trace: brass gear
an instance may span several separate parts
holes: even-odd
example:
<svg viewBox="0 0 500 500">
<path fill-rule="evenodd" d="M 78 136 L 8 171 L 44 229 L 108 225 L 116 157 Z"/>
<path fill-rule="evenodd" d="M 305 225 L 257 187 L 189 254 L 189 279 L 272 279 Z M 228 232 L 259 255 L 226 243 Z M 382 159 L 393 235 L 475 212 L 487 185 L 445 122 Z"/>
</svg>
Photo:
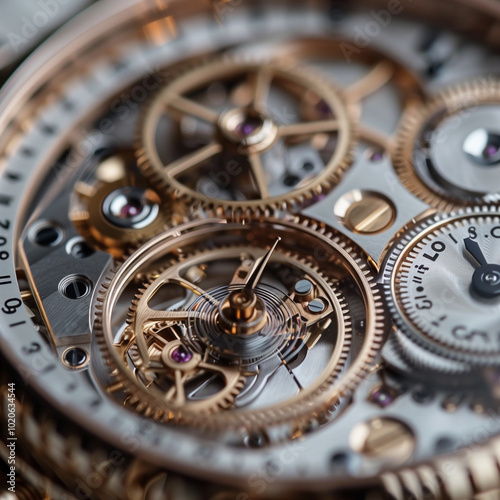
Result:
<svg viewBox="0 0 500 500">
<path fill-rule="evenodd" d="M 162 350 L 169 353 L 172 347 L 186 346 L 187 350 L 195 359 L 189 361 L 181 372 L 186 375 L 179 383 L 189 382 L 190 375 L 194 376 L 196 371 L 215 369 L 224 376 L 226 382 L 223 390 L 211 397 L 197 403 L 177 404 L 169 394 L 163 397 L 162 404 L 158 404 L 158 393 L 154 399 L 145 396 L 143 391 L 137 389 L 137 385 L 129 383 L 126 378 L 114 373 L 117 381 L 123 382 L 127 403 L 142 413 L 151 416 L 161 415 L 160 420 L 166 419 L 185 424 L 200 425 L 199 421 L 195 420 L 195 414 L 206 415 L 230 409 L 235 398 L 243 388 L 245 381 L 244 370 L 248 363 L 256 362 L 259 356 L 249 359 L 238 358 L 236 365 L 212 364 L 207 363 L 208 354 L 216 362 L 218 357 L 224 359 L 227 352 L 216 345 L 205 343 L 205 352 L 197 353 L 186 339 L 180 340 L 181 334 L 175 335 L 176 339 L 165 344 Z M 203 272 L 201 262 L 205 262 L 220 253 L 222 257 L 236 252 L 242 254 L 246 252 L 246 247 L 226 246 L 192 253 L 181 257 L 176 261 L 170 261 L 168 266 L 149 273 L 149 279 L 135 296 L 127 316 L 128 326 L 124 333 L 125 346 L 120 346 L 121 357 L 125 362 L 125 355 L 139 335 L 144 338 L 151 334 L 157 340 L 162 339 L 158 335 L 159 330 L 174 329 L 182 325 L 183 321 L 163 322 L 148 321 L 145 317 L 150 311 L 147 304 L 157 293 L 162 286 L 169 283 L 169 276 L 176 280 L 179 274 L 178 266 L 189 266 L 188 274 L 194 282 L 195 276 Z M 334 291 L 336 287 L 316 268 L 305 259 L 291 253 L 282 254 L 277 253 L 277 262 L 294 262 L 302 269 L 322 280 Z M 336 292 L 341 308 L 345 315 L 345 337 L 341 354 L 332 364 L 335 368 L 330 376 L 339 376 L 345 363 L 350 342 L 350 325 L 342 297 Z M 154 361 L 163 354 L 154 346 L 147 344 L 149 359 Z M 142 388 L 146 388 L 151 393 L 150 386 L 154 383 L 150 378 L 141 383 Z M 314 317 L 305 309 L 300 311 L 301 316 Z M 186 310 L 174 310 L 173 314 L 188 315 Z M 291 339 L 285 335 L 279 345 L 284 345 Z M 142 359 L 141 355 L 136 351 L 135 358 Z M 133 369 L 141 369 L 136 364 Z M 304 338 L 302 342 L 306 343 L 308 339 Z M 171 365 L 178 365 L 170 360 Z M 164 410 L 168 405 L 168 413 Z M 290 334 L 296 330 L 291 329 Z M 177 412 L 178 416 L 172 417 Z M 144 341 L 142 348 L 146 346 Z M 170 370 L 174 372 L 174 366 Z"/>
<path fill-rule="evenodd" d="M 143 116 L 137 153 L 138 163 L 143 172 L 156 184 L 187 204 L 199 204 L 222 215 L 233 214 L 268 213 L 278 209 L 296 209 L 314 201 L 314 198 L 330 191 L 339 181 L 343 173 L 352 163 L 355 140 L 354 110 L 344 97 L 341 90 L 313 70 L 289 59 L 281 61 L 261 62 L 242 60 L 226 57 L 190 69 L 171 81 L 153 100 Z M 271 194 L 269 190 L 269 174 L 263 164 L 264 153 L 275 151 L 283 157 L 289 144 L 302 143 L 309 140 L 313 147 L 322 149 L 318 153 L 324 163 L 324 168 L 290 188 L 287 192 Z M 183 155 L 164 159 L 158 148 L 159 125 L 169 114 L 190 119 L 189 128 L 195 119 L 212 128 L 210 139 Z M 188 96 L 207 86 L 229 81 L 244 81 L 231 93 L 232 105 L 231 109 L 214 109 Z M 299 103 L 299 115 L 303 118 L 297 123 L 287 124 L 288 105 L 281 103 L 282 111 L 267 109 L 267 96 L 273 82 L 278 82 L 281 90 L 292 95 Z M 191 184 L 200 178 L 196 169 L 216 159 L 210 173 L 213 184 L 208 193 L 201 193 Z M 242 179 L 237 199 L 231 200 L 221 194 L 223 187 L 219 178 L 229 176 Z M 316 119 L 311 118 L 310 107 L 316 108 Z M 233 167 L 238 166 L 238 174 Z"/>
<path fill-rule="evenodd" d="M 472 109 L 492 104 L 500 106 L 500 79 L 492 77 L 488 79 L 478 79 L 465 84 L 453 86 L 443 91 L 425 105 L 414 104 L 409 106 L 402 119 L 394 150 L 394 163 L 397 174 L 407 189 L 422 200 L 438 210 L 450 212 L 463 208 L 479 205 L 500 203 L 500 189 L 495 192 L 479 192 L 478 190 L 468 189 L 465 182 L 460 194 L 450 192 L 451 182 L 447 179 L 440 181 L 441 174 L 432 165 L 430 154 L 430 139 L 440 124 L 445 120 L 455 117 L 457 122 L 452 125 L 454 133 L 449 135 L 458 138 L 457 129 L 468 117 Z M 457 168 L 455 161 L 447 161 L 448 168 Z M 446 134 L 436 138 L 443 143 Z M 499 179 L 489 185 L 498 185 Z M 421 156 L 417 159 L 417 153 Z"/>
<path fill-rule="evenodd" d="M 97 342 L 114 378 L 108 392 L 126 390 L 131 396 L 130 402 L 140 411 L 159 421 L 179 423 L 216 430 L 226 429 L 256 431 L 283 424 L 290 424 L 295 429 L 303 429 L 330 411 L 337 401 L 353 389 L 371 367 L 373 360 L 381 345 L 384 325 L 380 294 L 366 265 L 358 256 L 357 251 L 343 236 L 331 233 L 325 226 L 303 219 L 294 222 L 277 220 L 273 226 L 259 229 L 251 223 L 244 225 L 205 221 L 194 223 L 183 232 L 181 227 L 174 232 L 162 234 L 139 249 L 117 269 L 116 275 L 105 283 L 99 294 L 95 330 Z M 344 265 L 342 272 L 352 272 L 366 307 L 365 318 L 357 328 L 363 328 L 364 332 L 362 345 L 356 347 L 356 354 L 352 353 L 349 367 L 344 366 L 350 354 L 351 328 L 347 301 L 331 281 L 328 285 L 329 295 L 335 316 L 335 343 L 332 347 L 332 360 L 314 383 L 292 398 L 263 408 L 210 413 L 210 418 L 199 412 L 192 412 L 186 407 L 181 410 L 158 402 L 151 394 L 145 392 L 139 393 L 136 383 L 128 370 L 124 369 L 121 354 L 115 349 L 111 321 L 115 306 L 121 294 L 143 263 L 149 264 L 172 254 L 172 248 L 184 248 L 183 242 L 197 248 L 216 234 L 225 238 L 235 233 L 246 238 L 256 235 L 260 238 L 268 239 L 271 231 L 281 230 L 282 236 L 297 231 L 303 233 L 303 240 L 310 238 L 331 250 L 329 261 L 333 269 Z M 148 299 L 156 293 L 163 277 L 152 275 L 153 282 L 137 295 L 138 303 L 129 319 L 134 327 L 159 321 L 160 316 L 171 325 L 181 323 L 189 317 L 190 311 L 174 310 L 157 310 L 149 318 L 140 313 L 142 298 Z M 314 274 L 314 265 L 306 260 L 298 266 L 308 268 L 310 273 Z M 253 222 L 259 226 L 271 226 L 273 221 Z M 206 295 L 202 290 L 197 289 L 195 294 Z M 280 259 L 292 258 L 281 254 Z M 184 261 L 192 263 L 189 258 Z"/>
<path fill-rule="evenodd" d="M 128 249 L 136 247 L 141 243 L 170 227 L 186 220 L 186 212 L 179 204 L 159 194 L 140 177 L 133 151 L 120 151 L 102 159 L 96 169 L 95 179 L 88 181 L 81 181 L 76 184 L 72 198 L 69 216 L 81 236 L 95 248 L 109 252 L 114 258 L 121 258 Z M 105 206 L 114 203 L 111 199 L 115 195 L 129 198 L 131 211 L 140 211 L 141 205 L 151 207 L 150 219 L 135 227 L 126 225 L 117 217 L 113 219 L 105 215 Z M 123 205 L 122 210 L 128 208 Z"/>
<path fill-rule="evenodd" d="M 209 363 L 207 358 L 192 352 L 185 345 L 176 331 L 176 325 L 165 323 L 152 323 L 142 332 L 136 332 L 129 326 L 125 336 L 128 340 L 123 347 L 124 363 L 128 360 L 134 368 L 138 382 L 147 392 L 156 393 L 156 397 L 162 397 L 174 408 L 181 410 L 187 407 L 191 411 L 207 414 L 230 408 L 235 398 L 244 386 L 245 378 L 238 366 Z M 218 382 L 222 382 L 222 386 L 218 385 L 213 393 L 197 399 L 187 399 L 186 386 L 193 383 L 195 379 L 202 379 L 205 384 L 216 378 Z M 141 334 L 148 345 L 148 361 L 151 367 L 146 370 L 143 365 L 146 361 L 142 357 L 135 338 Z M 127 391 L 127 402 L 135 403 L 134 391 Z M 162 383 L 168 385 L 168 391 L 161 387 Z M 141 406 L 140 400 L 133 405 L 137 408 Z M 148 413 L 148 408 L 144 408 L 143 412 Z"/>
</svg>

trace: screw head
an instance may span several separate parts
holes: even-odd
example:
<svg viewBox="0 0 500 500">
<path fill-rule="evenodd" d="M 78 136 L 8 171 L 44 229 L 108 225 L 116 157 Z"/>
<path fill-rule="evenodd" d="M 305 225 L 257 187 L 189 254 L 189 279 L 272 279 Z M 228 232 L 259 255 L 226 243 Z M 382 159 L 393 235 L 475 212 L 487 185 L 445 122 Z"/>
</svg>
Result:
<svg viewBox="0 0 500 500">
<path fill-rule="evenodd" d="M 309 302 L 308 307 L 308 311 L 314 314 L 319 314 L 323 312 L 326 308 L 326 306 L 323 300 L 319 299 L 314 299 Z"/>
<path fill-rule="evenodd" d="M 399 420 L 392 418 L 375 418 L 373 419 L 356 425 L 351 432 L 350 437 L 350 444 L 352 449 L 357 452 L 368 457 L 385 461 L 392 464 L 396 464 L 404 462 L 412 455 L 416 445 L 416 439 L 412 430 L 405 424 Z"/>
<path fill-rule="evenodd" d="M 299 279 L 295 284 L 294 289 L 295 293 L 302 296 L 307 295 L 308 295 L 312 292 L 313 288 L 313 284 L 307 279 Z"/>
</svg>

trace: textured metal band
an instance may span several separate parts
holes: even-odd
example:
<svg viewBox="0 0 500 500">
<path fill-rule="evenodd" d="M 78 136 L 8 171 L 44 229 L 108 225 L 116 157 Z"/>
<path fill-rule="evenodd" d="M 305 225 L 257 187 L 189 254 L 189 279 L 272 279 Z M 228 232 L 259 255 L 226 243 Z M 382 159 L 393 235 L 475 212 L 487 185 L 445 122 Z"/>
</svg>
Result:
<svg viewBox="0 0 500 500">
<path fill-rule="evenodd" d="M 10 2 L 3 2 L 0 6 L 0 81 L 5 80 L 18 64 L 44 40 L 54 32 L 59 27 L 76 14 L 97 1 L 97 0 L 19 0 Z"/>
</svg>

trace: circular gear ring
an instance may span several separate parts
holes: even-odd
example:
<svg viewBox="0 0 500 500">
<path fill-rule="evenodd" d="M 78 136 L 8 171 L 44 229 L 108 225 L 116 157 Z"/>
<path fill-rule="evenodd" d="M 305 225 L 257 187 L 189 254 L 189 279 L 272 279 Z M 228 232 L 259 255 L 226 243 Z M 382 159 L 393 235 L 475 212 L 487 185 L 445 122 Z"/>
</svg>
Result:
<svg viewBox="0 0 500 500">
<path fill-rule="evenodd" d="M 331 233 L 324 227 L 304 219 L 300 224 L 281 220 L 273 222 L 269 220 L 244 225 L 215 222 L 196 222 L 184 228 L 184 233 L 173 232 L 160 235 L 139 249 L 119 267 L 114 277 L 104 284 L 98 298 L 99 302 L 95 333 L 98 343 L 115 380 L 111 387 L 114 391 L 135 388 L 131 401 L 140 411 L 160 421 L 173 422 L 215 429 L 235 429 L 260 430 L 275 425 L 288 423 L 301 428 L 331 409 L 338 399 L 348 393 L 355 387 L 370 368 L 374 357 L 380 348 L 384 329 L 383 311 L 378 290 L 366 265 L 357 255 L 356 250 L 344 237 Z M 279 230 L 282 237 L 299 232 L 300 238 L 316 242 L 319 262 L 330 261 L 352 275 L 366 307 L 361 325 L 364 329 L 363 342 L 351 356 L 349 367 L 344 367 L 348 357 L 351 333 L 347 302 L 336 288 L 329 288 L 329 295 L 335 317 L 334 327 L 336 332 L 332 360 L 313 383 L 295 396 L 263 408 L 247 409 L 212 413 L 208 419 L 205 414 L 158 404 L 158 399 L 145 392 L 138 396 L 136 382 L 130 372 L 123 367 L 122 355 L 115 347 L 112 320 L 115 307 L 123 291 L 142 267 L 172 254 L 172 249 L 184 249 L 183 243 L 197 246 L 215 235 L 225 237 L 236 232 L 246 238 L 254 238 L 256 234 L 267 239 Z M 150 307 L 147 315 L 138 319 L 139 308 L 135 308 L 129 320 L 152 322 L 159 320 L 180 324 L 194 312 L 180 309 L 155 311 Z M 151 284 L 138 295 L 139 300 L 150 292 L 154 297 L 155 285 Z M 312 271 L 311 264 L 299 263 L 300 267 L 307 267 Z M 162 277 L 153 275 L 153 283 Z"/>
<path fill-rule="evenodd" d="M 244 384 L 244 377 L 239 374 L 248 364 L 263 361 L 271 354 L 293 350 L 299 342 L 307 342 L 306 338 L 300 336 L 294 320 L 308 312 L 288 308 L 287 312 L 292 321 L 285 320 L 280 328 L 275 330 L 276 323 L 269 322 L 269 328 L 258 333 L 257 345 L 237 355 L 237 366 L 207 363 L 208 357 L 235 360 L 229 353 L 235 346 L 244 347 L 250 341 L 247 336 L 240 344 L 237 338 L 230 336 L 228 344 L 212 343 L 209 335 L 203 336 L 196 326 L 209 325 L 204 330 L 217 329 L 218 320 L 210 313 L 218 310 L 213 305 L 215 300 L 223 300 L 231 288 L 238 289 L 238 284 L 206 292 L 181 275 L 181 269 L 188 267 L 187 275 L 194 281 L 201 271 L 203 264 L 211 259 L 226 258 L 233 254 L 246 254 L 247 247 L 221 247 L 194 253 L 182 258 L 177 262 L 171 262 L 164 271 L 151 273 L 149 280 L 136 296 L 127 318 L 141 358 L 148 358 L 149 364 L 154 365 L 156 356 L 145 339 L 148 333 L 164 344 L 159 355 L 161 359 L 161 370 L 169 369 L 176 372 L 175 384 L 159 403 L 158 394 L 153 399 L 149 397 L 151 380 L 147 380 L 142 385 L 148 388 L 148 394 L 137 390 L 137 384 L 131 384 L 129 379 L 118 377 L 125 383 L 125 391 L 129 396 L 128 402 L 147 415 L 168 415 L 168 420 L 172 419 L 172 414 L 177 410 L 178 416 L 173 419 L 182 423 L 195 424 L 194 413 L 206 415 L 222 409 L 228 409 Z M 305 260 L 291 254 L 281 254 L 277 252 L 274 257 L 281 263 L 293 263 L 309 277 L 316 276 L 316 280 L 323 282 L 325 287 L 330 289 L 333 300 L 338 300 L 336 313 L 343 315 L 339 320 L 338 342 L 342 349 L 337 349 L 327 366 L 328 378 L 337 377 L 343 369 L 350 343 L 350 322 L 342 298 L 333 285 Z M 176 400 L 171 395 L 178 396 L 189 377 L 198 368 L 223 374 L 226 383 L 223 390 L 212 397 L 194 404 Z M 199 298 L 189 310 L 158 311 L 148 305 L 162 287 L 174 283 L 186 289 L 191 288 Z M 164 315 L 175 319 L 161 324 L 164 329 L 170 327 L 172 332 L 177 327 L 186 332 L 189 327 L 197 332 L 190 339 L 188 335 L 176 334 L 173 342 L 167 343 L 165 338 L 161 339 L 155 334 L 159 327 L 154 318 Z M 172 353 L 179 348 L 184 348 L 189 357 L 188 363 L 172 361 Z M 272 317 L 276 305 L 268 302 L 268 314 Z M 257 292 L 259 297 L 270 295 L 260 288 Z M 243 263 L 237 275 L 246 267 Z"/>
<path fill-rule="evenodd" d="M 221 58 L 181 74 L 168 85 L 156 96 L 143 117 L 137 154 L 140 167 L 149 178 L 189 204 L 198 203 L 221 214 L 271 211 L 284 208 L 295 209 L 329 191 L 338 181 L 352 161 L 355 139 L 353 111 L 346 102 L 340 89 L 308 68 L 299 67 L 293 62 L 239 62 Z M 313 143 L 316 138 L 319 145 L 329 144 L 323 168 L 290 188 L 286 192 L 270 193 L 268 172 L 263 161 L 263 155 L 273 149 L 284 158 L 288 143 L 295 144 L 307 141 Z M 171 114 L 197 120 L 213 128 L 212 138 L 206 143 L 183 155 L 163 160 L 158 145 L 159 122 Z M 228 109 L 213 109 L 189 96 L 193 92 L 228 81 L 246 81 L 245 91 L 238 92 L 237 102 Z M 199 167 L 211 162 L 216 162 L 210 175 L 214 183 L 209 193 L 202 193 L 188 183 L 199 176 L 193 175 Z M 280 103 L 271 107 L 266 103 L 273 84 L 299 101 L 299 111 L 291 112 L 286 104 Z M 241 179 L 242 191 L 237 199 L 229 200 L 220 193 L 230 182 L 220 183 L 231 175 Z M 317 110 L 317 119 L 304 118 L 311 106 Z M 302 117 L 297 123 L 295 118 L 298 113 Z M 253 191 L 248 194 L 249 185 Z"/>
<path fill-rule="evenodd" d="M 451 172 L 440 171 L 448 165 L 453 165 L 456 174 L 456 160 L 441 161 L 444 167 L 432 166 L 434 160 L 431 156 L 431 139 L 434 132 L 436 144 L 443 144 L 447 136 L 463 140 L 457 132 L 470 116 L 471 110 L 494 104 L 500 107 L 500 80 L 491 78 L 473 81 L 467 84 L 460 84 L 449 88 L 438 95 L 425 106 L 412 105 L 406 112 L 402 119 L 394 151 L 394 165 L 400 179 L 409 191 L 436 209 L 448 212 L 462 208 L 480 205 L 500 203 L 500 192 L 488 192 L 490 186 L 498 185 L 499 177 L 483 184 L 483 189 L 468 189 L 473 175 L 462 179 L 459 190 L 455 193 L 449 192 L 455 183 Z M 450 120 L 449 129 L 436 134 L 436 128 L 446 120 Z M 462 145 L 454 144 L 454 148 L 448 146 L 448 153 L 456 155 L 462 149 Z M 479 117 L 475 122 L 484 123 L 484 118 Z M 418 153 L 420 160 L 415 157 Z M 478 168 L 482 167 L 478 162 Z"/>
</svg>

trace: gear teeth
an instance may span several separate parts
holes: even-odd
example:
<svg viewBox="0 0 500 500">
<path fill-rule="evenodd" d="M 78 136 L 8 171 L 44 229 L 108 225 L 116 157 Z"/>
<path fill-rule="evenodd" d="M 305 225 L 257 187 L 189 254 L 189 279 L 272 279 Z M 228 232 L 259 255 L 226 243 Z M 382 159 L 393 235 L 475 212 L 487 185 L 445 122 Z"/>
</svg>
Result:
<svg viewBox="0 0 500 500">
<path fill-rule="evenodd" d="M 369 344 L 365 355 L 361 363 L 359 363 L 358 369 L 350 379 L 346 380 L 340 386 L 338 392 L 339 398 L 348 396 L 359 384 L 370 370 L 376 358 L 380 351 L 387 328 L 382 298 L 377 284 L 368 265 L 360 258 L 363 254 L 362 250 L 353 246 L 351 241 L 337 233 L 333 233 L 326 225 L 311 220 L 302 216 L 297 216 L 294 221 L 303 227 L 323 236 L 335 244 L 351 256 L 367 281 L 367 282 L 373 302 L 373 308 L 376 318 L 374 326 L 373 337 Z"/>
<path fill-rule="evenodd" d="M 318 95 L 328 94 L 336 96 L 334 100 L 341 109 L 336 109 L 336 115 L 345 117 L 343 133 L 349 138 L 341 144 L 344 154 L 335 156 L 325 168 L 325 172 L 319 176 L 315 183 L 293 191 L 284 197 L 272 197 L 260 200 L 230 201 L 206 197 L 179 183 L 173 179 L 167 178 L 155 164 L 156 155 L 149 153 L 141 135 L 145 129 L 149 114 L 165 87 L 158 92 L 151 100 L 151 105 L 146 107 L 139 124 L 135 150 L 137 163 L 139 167 L 152 184 L 167 192 L 178 202 L 189 209 L 191 214 L 199 210 L 236 221 L 243 221 L 255 217 L 266 217 L 275 215 L 281 211 L 295 211 L 312 202 L 316 196 L 329 192 L 340 180 L 342 176 L 352 163 L 355 151 L 357 134 L 356 132 L 355 115 L 350 106 L 346 106 L 342 90 L 321 74 L 305 78 L 310 86 L 318 89 Z M 269 61 L 258 58 L 251 58 L 227 54 L 221 57 L 201 59 L 187 65 L 172 78 L 170 85 L 201 67 L 213 65 L 215 71 L 223 70 L 231 65 L 243 68 L 257 66 L 261 64 L 269 64 Z M 311 68 L 304 69 L 299 61 L 284 59 L 289 62 L 284 63 L 279 60 L 272 60 L 273 66 L 284 72 L 293 72 L 301 68 L 301 82 L 305 74 L 310 76 Z"/>
<path fill-rule="evenodd" d="M 111 387 L 118 387 L 122 388 L 123 392 L 129 396 L 126 400 L 126 404 L 134 408 L 134 410 L 156 420 L 168 422 L 174 422 L 182 425 L 194 422 L 186 418 L 187 413 L 181 407 L 176 411 L 166 413 L 163 409 L 157 407 L 146 401 L 142 400 L 140 395 L 128 383 L 117 368 L 113 372 L 116 382 Z M 222 398 L 217 397 L 217 395 L 213 396 L 213 403 L 208 400 L 203 401 L 206 408 L 200 414 L 211 414 L 219 411 L 228 409 L 233 405 L 235 397 L 240 393 L 245 383 L 245 377 L 240 376 L 234 384 L 229 392 L 223 394 Z M 167 327 L 173 326 L 171 323 L 163 322 L 158 322 L 147 328 L 146 332 L 157 334 Z M 134 320 L 134 315 L 131 307 L 127 318 L 130 325 Z M 137 294 L 136 304 L 142 295 L 147 289 L 143 288 L 141 293 Z M 197 425 L 203 425 L 199 421 Z"/>
<path fill-rule="evenodd" d="M 427 102 L 424 106 L 415 105 L 408 109 L 403 117 L 394 150 L 394 167 L 401 181 L 408 190 L 423 201 L 438 210 L 446 213 L 450 213 L 468 206 L 500 204 L 500 192 L 494 195 L 490 194 L 485 197 L 480 196 L 467 198 L 461 198 L 449 196 L 427 185 L 415 171 L 412 159 L 414 146 L 419 132 L 432 117 L 441 112 L 450 115 L 467 109 L 472 105 L 476 106 L 485 103 L 491 102 L 500 103 L 500 79 L 491 77 L 487 79 L 482 78 L 450 87 L 444 90 L 436 97 Z"/>
<path fill-rule="evenodd" d="M 412 352 L 410 357 L 406 354 L 402 356 L 404 360 L 414 366 L 418 363 L 429 370 L 442 373 L 457 374 L 468 372 L 470 367 L 484 366 L 490 364 L 498 364 L 500 357 L 495 360 L 476 352 L 463 352 L 455 349 L 454 344 L 446 344 L 436 338 L 428 339 L 417 333 L 407 324 L 401 315 L 392 292 L 392 280 L 397 268 L 400 257 L 406 250 L 408 245 L 417 237 L 424 235 L 417 245 L 424 241 L 430 228 L 436 231 L 447 225 L 458 224 L 461 219 L 467 219 L 471 217 L 486 217 L 490 215 L 500 218 L 500 207 L 496 206 L 461 207 L 448 214 L 434 213 L 405 227 L 391 243 L 392 251 L 386 260 L 382 274 L 382 291 L 387 308 L 399 329 L 399 334 L 404 336 L 417 347 L 413 350 L 422 349 L 423 355 L 420 359 L 417 353 Z M 436 360 L 432 360 L 433 356 L 441 356 L 445 359 L 440 365 Z M 416 257 L 415 248 L 407 254 L 411 259 Z M 425 361 L 427 353 L 431 358 Z M 410 344 L 409 348 L 414 349 Z"/>
<path fill-rule="evenodd" d="M 333 409 L 340 399 L 350 394 L 372 367 L 374 359 L 380 349 L 384 333 L 384 325 L 380 294 L 367 266 L 361 257 L 362 253 L 344 237 L 333 231 L 324 224 L 297 216 L 289 215 L 285 218 L 269 220 L 272 222 L 295 225 L 302 230 L 325 240 L 325 244 L 335 245 L 339 252 L 350 253 L 349 258 L 359 266 L 359 274 L 365 281 L 365 292 L 375 317 L 375 322 L 365 341 L 363 355 L 355 359 L 356 369 L 343 373 L 343 367 L 349 356 L 352 333 L 352 324 L 349 315 L 349 303 L 339 290 L 336 282 L 332 282 L 318 266 L 307 257 L 297 255 L 292 252 L 285 252 L 292 258 L 309 268 L 311 272 L 329 283 L 337 299 L 343 319 L 345 339 L 336 367 L 320 387 L 301 401 L 301 408 L 319 408 L 314 414 L 320 415 Z M 310 420 L 310 416 L 301 416 L 298 412 L 287 407 L 275 407 L 259 418 L 252 412 L 224 412 L 224 418 L 206 418 L 206 414 L 214 414 L 230 408 L 247 380 L 243 375 L 237 379 L 232 387 L 211 406 L 207 406 L 209 413 L 188 411 L 173 408 L 168 410 L 157 406 L 152 398 L 144 399 L 115 365 L 116 361 L 109 351 L 102 330 L 102 322 L 96 320 L 96 337 L 104 359 L 109 366 L 115 383 L 123 383 L 125 388 L 121 391 L 127 395 L 126 404 L 161 422 L 173 422 L 183 425 L 191 425 L 210 431 L 219 429 L 219 426 L 252 429 L 258 431 L 273 423 L 289 421 L 293 422 Z M 151 273 L 148 279 L 139 286 L 137 295 L 132 302 L 127 317 L 128 325 L 132 324 L 137 310 L 137 304 L 144 292 L 164 270 Z M 181 252 L 166 268 L 181 261 L 188 261 L 192 256 L 201 254 L 198 250 L 192 254 L 185 255 Z M 151 332 L 157 333 L 168 324 L 159 323 L 151 326 Z M 104 301 L 111 277 L 107 287 L 103 287 L 100 302 Z M 208 249 L 201 252 L 209 253 L 214 249 Z M 100 315 L 103 311 L 96 311 L 96 316 Z"/>
</svg>

